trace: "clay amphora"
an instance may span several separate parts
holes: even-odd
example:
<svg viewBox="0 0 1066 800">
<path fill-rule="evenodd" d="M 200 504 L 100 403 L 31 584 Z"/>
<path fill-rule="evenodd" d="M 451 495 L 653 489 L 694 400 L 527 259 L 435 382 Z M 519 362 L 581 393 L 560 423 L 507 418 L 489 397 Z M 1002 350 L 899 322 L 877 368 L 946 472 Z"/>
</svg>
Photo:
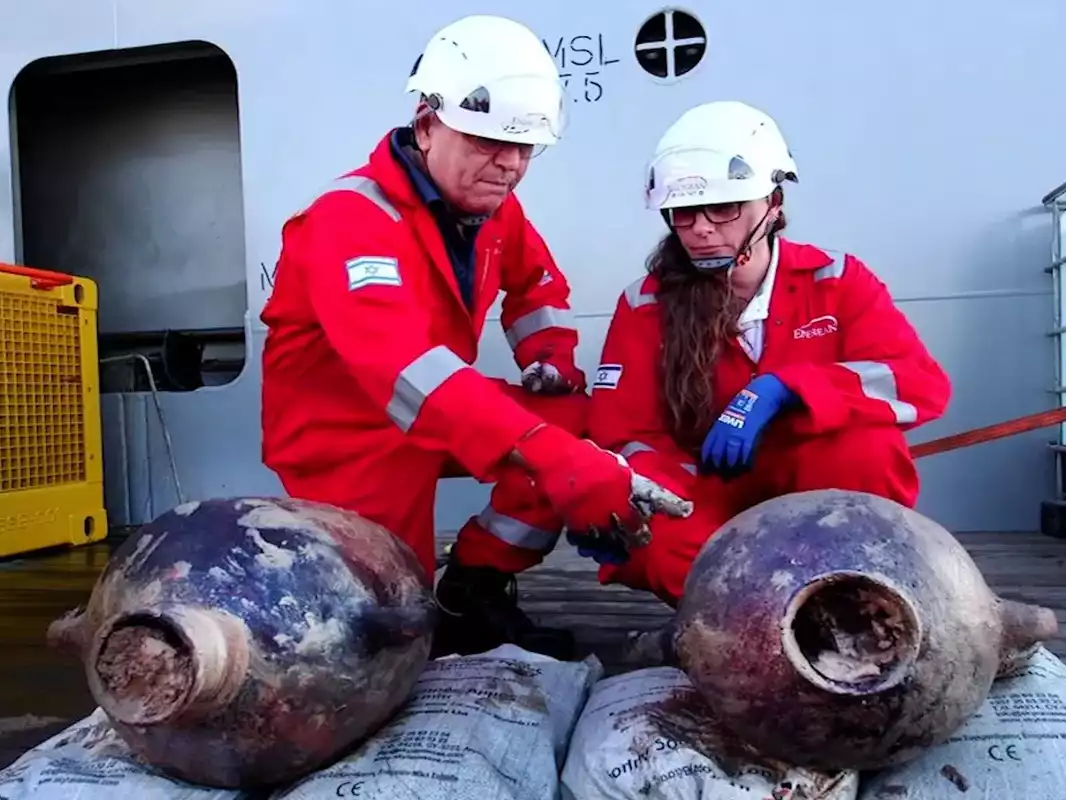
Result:
<svg viewBox="0 0 1066 800">
<path fill-rule="evenodd" d="M 707 541 L 693 564 L 679 607 L 672 642 L 678 662 L 707 701 L 715 722 L 765 758 L 825 771 L 877 768 L 904 762 L 950 737 L 983 702 L 996 675 L 1058 631 L 1052 610 L 1001 599 L 991 591 L 967 551 L 947 530 L 921 514 L 881 497 L 853 491 L 826 490 L 789 494 L 759 504 L 733 518 Z"/>
<path fill-rule="evenodd" d="M 145 525 L 121 544 L 98 579 L 87 606 L 51 624 L 49 642 L 77 653 L 84 662 L 90 692 L 134 752 L 170 775 L 194 783 L 233 789 L 289 782 L 330 762 L 383 725 L 406 699 L 428 658 L 436 616 L 430 582 L 411 549 L 387 530 L 355 514 L 324 505 L 289 499 L 235 498 L 184 504 Z"/>
</svg>

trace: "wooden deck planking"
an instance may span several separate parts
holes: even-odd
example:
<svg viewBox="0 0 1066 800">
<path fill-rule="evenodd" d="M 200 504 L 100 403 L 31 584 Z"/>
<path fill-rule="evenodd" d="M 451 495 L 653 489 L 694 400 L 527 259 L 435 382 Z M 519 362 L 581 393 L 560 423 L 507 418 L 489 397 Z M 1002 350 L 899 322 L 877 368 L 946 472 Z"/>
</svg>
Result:
<svg viewBox="0 0 1066 800">
<path fill-rule="evenodd" d="M 627 631 L 656 629 L 670 618 L 670 610 L 650 594 L 616 586 L 598 585 L 593 562 L 578 556 L 572 548 L 561 544 L 540 566 L 518 577 L 521 606 L 537 623 L 570 628 L 575 631 L 581 656 L 593 652 L 602 660 L 609 675 L 621 670 L 621 653 Z M 1042 605 L 1054 610 L 1060 622 L 1060 636 L 1047 643 L 1048 649 L 1066 659 L 1066 540 L 1053 539 L 1034 532 L 974 532 L 957 534 L 992 588 L 1006 599 Z"/>
<path fill-rule="evenodd" d="M 0 766 L 6 765 L 25 750 L 91 712 L 94 707 L 80 663 L 47 647 L 44 634 L 50 621 L 85 601 L 117 538 L 104 543 L 0 563 Z M 670 617 L 670 610 L 649 594 L 597 583 L 593 562 L 578 557 L 567 545 L 562 545 L 541 565 L 518 578 L 522 607 L 538 622 L 573 629 L 582 655 L 595 652 L 610 673 L 620 670 L 620 655 L 627 631 L 656 629 Z M 1036 533 L 968 533 L 958 534 L 991 586 L 1004 597 L 1054 608 L 1066 633 L 1066 541 L 1051 539 Z M 1066 659 L 1066 638 L 1061 634 L 1047 646 L 1058 655 Z"/>
</svg>

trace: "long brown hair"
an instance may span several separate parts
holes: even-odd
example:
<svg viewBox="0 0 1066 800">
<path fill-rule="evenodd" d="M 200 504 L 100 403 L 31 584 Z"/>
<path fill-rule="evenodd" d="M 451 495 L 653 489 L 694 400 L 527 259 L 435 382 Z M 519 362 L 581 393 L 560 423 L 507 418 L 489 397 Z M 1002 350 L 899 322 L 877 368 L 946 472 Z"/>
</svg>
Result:
<svg viewBox="0 0 1066 800">
<path fill-rule="evenodd" d="M 698 270 L 693 266 L 676 233 L 671 231 L 660 242 L 647 261 L 647 271 L 658 278 L 659 286 L 657 295 L 660 308 L 663 346 L 660 369 L 668 429 L 679 445 L 693 453 L 698 453 L 703 439 L 714 420 L 714 364 L 725 342 L 739 333 L 738 320 L 747 302 L 734 292 L 728 270 Z M 784 214 L 780 210 L 768 233 L 769 240 L 785 228 Z"/>
</svg>

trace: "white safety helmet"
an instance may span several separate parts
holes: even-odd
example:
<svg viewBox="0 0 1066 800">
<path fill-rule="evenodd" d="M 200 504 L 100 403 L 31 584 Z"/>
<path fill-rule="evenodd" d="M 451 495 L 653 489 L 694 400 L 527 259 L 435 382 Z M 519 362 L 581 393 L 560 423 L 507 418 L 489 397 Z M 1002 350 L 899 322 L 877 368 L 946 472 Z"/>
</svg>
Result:
<svg viewBox="0 0 1066 800">
<path fill-rule="evenodd" d="M 473 14 L 443 28 L 433 36 L 416 62 L 407 83 L 406 91 L 419 93 L 427 98 L 429 107 L 447 127 L 461 132 L 491 139 L 530 145 L 548 145 L 558 142 L 565 127 L 565 92 L 555 62 L 540 39 L 524 25 L 506 18 Z"/>
<path fill-rule="evenodd" d="M 661 138 L 646 172 L 645 192 L 647 207 L 662 210 L 687 206 L 742 202 L 768 197 L 785 180 L 798 181 L 797 169 L 787 145 L 774 120 L 762 111 L 738 101 L 715 101 L 690 109 L 674 122 Z"/>
</svg>

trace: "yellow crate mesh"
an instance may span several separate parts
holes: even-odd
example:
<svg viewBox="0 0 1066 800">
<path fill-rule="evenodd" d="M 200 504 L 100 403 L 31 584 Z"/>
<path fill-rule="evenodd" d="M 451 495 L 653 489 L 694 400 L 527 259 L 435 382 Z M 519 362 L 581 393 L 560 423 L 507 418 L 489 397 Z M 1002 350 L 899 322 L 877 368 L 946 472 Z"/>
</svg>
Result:
<svg viewBox="0 0 1066 800">
<path fill-rule="evenodd" d="M 31 489 L 81 481 L 86 479 L 85 428 L 81 372 L 78 309 L 58 305 L 54 298 L 0 293 L 0 492 Z"/>
</svg>

